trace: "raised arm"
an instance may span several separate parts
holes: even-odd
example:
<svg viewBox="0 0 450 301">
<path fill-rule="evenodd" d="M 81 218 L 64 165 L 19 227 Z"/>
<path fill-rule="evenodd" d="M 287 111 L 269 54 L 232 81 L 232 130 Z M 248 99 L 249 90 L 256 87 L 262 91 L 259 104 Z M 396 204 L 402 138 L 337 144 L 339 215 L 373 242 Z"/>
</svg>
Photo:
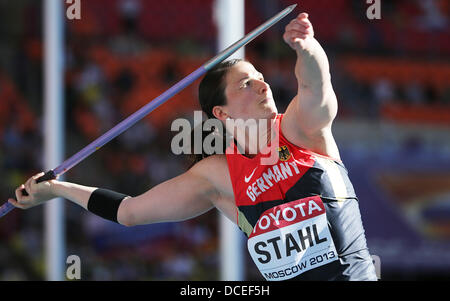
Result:
<svg viewBox="0 0 450 301">
<path fill-rule="evenodd" d="M 298 93 L 291 102 L 285 114 L 284 123 L 283 127 L 294 140 L 311 147 L 321 149 L 329 155 L 338 156 L 334 141 L 331 134 L 331 125 L 336 116 L 338 107 L 337 100 L 331 82 L 330 69 L 327 55 L 319 43 L 314 37 L 314 31 L 306 13 L 302 13 L 287 25 L 285 33 L 283 37 L 285 41 L 292 49 L 296 51 L 297 57 L 295 69 L 295 73 L 298 83 Z"/>
</svg>

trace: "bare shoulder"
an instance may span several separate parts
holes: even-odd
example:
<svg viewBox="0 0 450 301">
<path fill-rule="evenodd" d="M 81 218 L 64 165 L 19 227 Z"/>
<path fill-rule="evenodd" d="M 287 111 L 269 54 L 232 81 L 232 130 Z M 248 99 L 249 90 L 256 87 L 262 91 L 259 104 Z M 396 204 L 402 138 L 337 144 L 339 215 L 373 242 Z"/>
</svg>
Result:
<svg viewBox="0 0 450 301">
<path fill-rule="evenodd" d="M 226 168 L 226 172 L 228 168 L 226 157 L 225 155 L 212 155 L 196 163 L 192 168 L 198 171 L 202 172 L 211 168 Z"/>
<path fill-rule="evenodd" d="M 189 171 L 191 173 L 201 177 L 207 179 L 218 189 L 222 191 L 232 191 L 231 180 L 229 174 L 228 166 L 227 161 L 225 155 L 213 155 L 202 160 L 194 165 Z"/>
<path fill-rule="evenodd" d="M 233 189 L 229 172 L 226 156 L 224 155 L 214 155 L 200 161 L 191 168 L 188 172 L 189 172 L 208 181 L 214 188 L 216 192 L 211 200 L 216 208 L 229 219 L 233 222 L 236 222 L 237 207 L 235 205 Z"/>
</svg>

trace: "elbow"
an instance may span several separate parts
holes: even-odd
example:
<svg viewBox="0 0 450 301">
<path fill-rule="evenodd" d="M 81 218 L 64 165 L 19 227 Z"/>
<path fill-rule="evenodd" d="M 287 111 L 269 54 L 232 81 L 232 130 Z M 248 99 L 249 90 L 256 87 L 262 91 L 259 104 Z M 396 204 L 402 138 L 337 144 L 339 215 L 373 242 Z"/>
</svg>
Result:
<svg viewBox="0 0 450 301">
<path fill-rule="evenodd" d="M 128 198 L 124 200 L 123 200 L 119 208 L 117 215 L 117 219 L 118 223 L 126 227 L 132 227 L 137 225 L 136 220 L 136 219 L 131 208 L 131 204 L 130 200 L 133 198 Z"/>
</svg>

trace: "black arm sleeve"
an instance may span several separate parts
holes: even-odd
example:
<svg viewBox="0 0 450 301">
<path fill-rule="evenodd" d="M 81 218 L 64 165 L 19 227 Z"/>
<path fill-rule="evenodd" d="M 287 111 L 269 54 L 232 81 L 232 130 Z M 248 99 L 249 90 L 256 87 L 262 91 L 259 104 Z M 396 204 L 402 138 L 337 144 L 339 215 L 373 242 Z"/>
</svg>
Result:
<svg viewBox="0 0 450 301">
<path fill-rule="evenodd" d="M 121 203 L 128 196 L 126 195 L 109 190 L 99 188 L 92 192 L 88 202 L 87 209 L 91 212 L 101 217 L 114 222 L 118 223 L 117 216 L 118 210 Z"/>
</svg>

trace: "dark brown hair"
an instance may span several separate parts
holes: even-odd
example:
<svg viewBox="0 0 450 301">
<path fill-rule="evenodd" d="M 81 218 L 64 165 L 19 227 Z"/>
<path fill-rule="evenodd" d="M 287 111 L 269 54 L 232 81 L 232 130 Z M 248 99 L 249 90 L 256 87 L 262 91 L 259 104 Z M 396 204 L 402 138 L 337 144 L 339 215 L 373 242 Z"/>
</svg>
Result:
<svg viewBox="0 0 450 301">
<path fill-rule="evenodd" d="M 199 100 L 202 111 L 206 114 L 207 118 L 212 119 L 216 117 L 213 114 L 213 108 L 216 106 L 221 106 L 226 105 L 226 98 L 225 94 L 226 82 L 226 76 L 229 70 L 238 63 L 245 60 L 240 59 L 233 59 L 220 63 L 209 71 L 207 73 L 199 85 Z M 213 128 L 209 131 L 203 131 L 205 121 L 200 125 L 202 130 L 202 143 L 209 134 L 220 135 L 223 140 L 223 154 L 225 150 L 228 144 L 226 131 L 224 126 L 219 129 Z M 193 165 L 205 158 L 211 155 L 205 152 L 202 146 L 202 154 L 195 154 L 194 149 L 194 131 L 191 132 L 191 151 L 190 160 Z"/>
</svg>

